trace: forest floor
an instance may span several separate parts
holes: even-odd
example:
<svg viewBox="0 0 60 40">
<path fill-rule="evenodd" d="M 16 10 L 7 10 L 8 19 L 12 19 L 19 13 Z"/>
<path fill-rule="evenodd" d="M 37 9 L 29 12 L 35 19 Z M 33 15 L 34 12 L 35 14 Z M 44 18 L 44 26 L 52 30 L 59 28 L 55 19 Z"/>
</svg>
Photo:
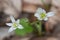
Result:
<svg viewBox="0 0 60 40">
<path fill-rule="evenodd" d="M 0 27 L 0 40 L 3 40 L 4 37 L 6 37 L 10 36 L 10 32 L 9 34 L 8 31 L 9 27 Z M 60 37 L 51 36 L 49 37 L 40 37 L 42 38 L 39 37 L 33 38 L 30 40 L 60 40 Z M 13 37 L 13 40 L 17 40 L 15 39 L 19 40 L 18 39 L 22 40 L 19 38 Z M 26 37 L 28 38 L 21 39 L 24 40 L 28 40 L 30 38 Z M 9 39 L 8 38 L 8 40 L 9 40 Z"/>
</svg>

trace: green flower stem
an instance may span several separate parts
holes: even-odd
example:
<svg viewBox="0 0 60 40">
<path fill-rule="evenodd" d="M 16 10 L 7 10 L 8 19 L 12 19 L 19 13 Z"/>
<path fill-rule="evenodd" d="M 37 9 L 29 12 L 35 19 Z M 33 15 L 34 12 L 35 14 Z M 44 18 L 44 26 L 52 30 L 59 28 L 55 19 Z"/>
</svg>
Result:
<svg viewBox="0 0 60 40">
<path fill-rule="evenodd" d="M 41 36 L 42 34 L 42 21 L 39 21 L 39 24 L 36 24 L 37 32 L 38 30 L 38 35 Z"/>
<path fill-rule="evenodd" d="M 32 23 L 31 24 L 31 25 L 35 25 L 36 28 L 38 33 L 38 36 L 41 36 L 42 34 L 42 21 L 36 21 Z"/>
</svg>

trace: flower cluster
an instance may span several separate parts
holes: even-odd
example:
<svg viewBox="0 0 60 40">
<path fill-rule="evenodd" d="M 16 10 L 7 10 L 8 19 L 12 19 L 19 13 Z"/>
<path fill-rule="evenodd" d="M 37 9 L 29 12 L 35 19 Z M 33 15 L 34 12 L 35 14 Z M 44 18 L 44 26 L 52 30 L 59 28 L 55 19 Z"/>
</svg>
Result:
<svg viewBox="0 0 60 40">
<path fill-rule="evenodd" d="M 51 17 L 55 15 L 54 12 L 48 12 L 47 14 L 46 11 L 44 9 L 40 8 L 37 9 L 36 13 L 34 15 L 37 18 L 37 21 L 35 21 L 33 22 L 34 24 L 30 23 L 29 20 L 26 19 L 21 19 L 22 20 L 18 19 L 17 21 L 14 18 L 13 16 L 10 16 L 10 19 L 11 19 L 12 23 L 6 23 L 6 25 L 11 26 L 10 29 L 8 30 L 8 32 L 16 31 L 16 34 L 24 35 L 33 31 L 33 29 L 36 29 L 32 27 L 32 25 L 35 25 L 39 35 L 41 35 L 41 32 L 42 32 L 42 26 L 41 25 L 42 25 L 42 20 L 47 21 L 49 17 Z M 37 24 L 38 23 L 38 24 Z M 32 25 L 31 25 L 32 24 Z"/>
</svg>

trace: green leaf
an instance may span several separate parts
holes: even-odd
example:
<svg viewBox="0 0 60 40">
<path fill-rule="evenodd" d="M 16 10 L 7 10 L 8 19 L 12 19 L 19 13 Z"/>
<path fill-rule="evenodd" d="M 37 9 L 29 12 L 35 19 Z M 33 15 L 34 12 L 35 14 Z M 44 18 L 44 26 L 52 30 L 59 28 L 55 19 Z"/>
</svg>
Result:
<svg viewBox="0 0 60 40">
<path fill-rule="evenodd" d="M 22 36 L 32 32 L 33 30 L 33 28 L 30 23 L 28 19 L 26 18 L 21 18 L 20 20 L 20 24 L 25 28 L 23 29 L 16 29 L 15 32 L 17 35 L 21 35 Z"/>
<path fill-rule="evenodd" d="M 28 19 L 26 18 L 22 18 L 20 21 L 20 25 L 21 23 L 24 27 L 27 33 L 29 33 L 33 31 L 33 29 Z"/>
<path fill-rule="evenodd" d="M 15 31 L 16 35 L 23 36 L 27 35 L 26 34 L 26 31 L 25 33 L 24 29 L 16 29 Z"/>
</svg>

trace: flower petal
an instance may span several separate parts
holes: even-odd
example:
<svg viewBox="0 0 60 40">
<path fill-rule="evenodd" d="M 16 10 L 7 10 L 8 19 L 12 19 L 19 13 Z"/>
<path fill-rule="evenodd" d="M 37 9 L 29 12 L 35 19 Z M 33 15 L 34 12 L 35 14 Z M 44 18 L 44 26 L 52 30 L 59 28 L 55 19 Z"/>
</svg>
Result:
<svg viewBox="0 0 60 40">
<path fill-rule="evenodd" d="M 10 16 L 11 21 L 14 22 L 15 22 L 15 20 L 13 16 Z"/>
<path fill-rule="evenodd" d="M 18 26 L 19 29 L 23 29 L 23 26 L 21 25 Z"/>
<path fill-rule="evenodd" d="M 48 17 L 54 16 L 54 12 L 48 12 L 47 14 L 47 18 Z"/>
<path fill-rule="evenodd" d="M 8 31 L 9 33 L 15 30 L 17 28 L 11 27 Z"/>
<path fill-rule="evenodd" d="M 33 16 L 38 17 L 39 17 L 41 16 L 37 13 Z"/>
<path fill-rule="evenodd" d="M 19 23 L 21 21 L 19 19 L 15 22 Z"/>
<path fill-rule="evenodd" d="M 36 19 L 40 20 L 44 20 L 39 17 Z"/>
<path fill-rule="evenodd" d="M 42 13 L 46 13 L 46 11 L 45 10 L 41 8 L 42 9 L 40 9 Z"/>
<path fill-rule="evenodd" d="M 48 19 L 47 16 L 44 20 L 45 21 L 49 20 Z"/>
<path fill-rule="evenodd" d="M 40 13 L 38 14 L 42 13 L 46 13 L 46 11 L 44 9 L 40 8 L 38 8 L 36 12 L 36 13 Z"/>
<path fill-rule="evenodd" d="M 7 24 L 5 25 L 12 26 L 12 23 L 5 23 Z"/>
</svg>

